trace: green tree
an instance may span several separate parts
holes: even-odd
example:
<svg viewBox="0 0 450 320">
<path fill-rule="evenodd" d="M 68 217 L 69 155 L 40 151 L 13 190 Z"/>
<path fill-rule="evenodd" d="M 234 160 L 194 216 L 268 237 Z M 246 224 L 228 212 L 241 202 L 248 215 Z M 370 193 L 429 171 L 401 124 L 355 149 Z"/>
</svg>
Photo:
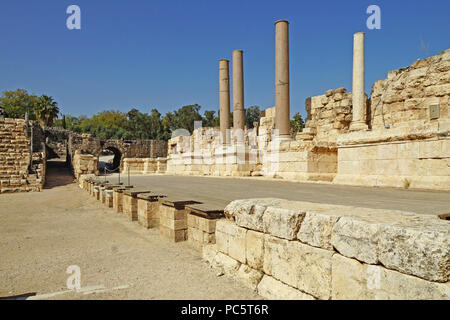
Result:
<svg viewBox="0 0 450 320">
<path fill-rule="evenodd" d="M 252 106 L 245 109 L 245 116 L 246 126 L 249 128 L 253 128 L 254 126 L 254 122 L 259 122 L 260 118 L 261 111 L 259 106 Z"/>
<path fill-rule="evenodd" d="M 173 122 L 172 126 L 171 131 L 182 128 L 188 130 L 191 134 L 194 129 L 194 121 L 202 121 L 203 119 L 199 112 L 201 107 L 197 104 L 193 104 L 195 105 L 190 105 L 184 106 L 177 110 L 173 114 Z"/>
<path fill-rule="evenodd" d="M 38 118 L 43 126 L 50 126 L 52 125 L 54 120 L 58 117 L 59 111 L 58 104 L 51 96 L 43 95 L 39 98 L 36 113 L 37 118 Z"/>
<path fill-rule="evenodd" d="M 217 127 L 220 125 L 218 115 L 216 118 L 216 111 L 212 110 L 206 110 L 203 115 L 203 126 L 206 127 Z"/>
<path fill-rule="evenodd" d="M 301 114 L 297 112 L 294 116 L 292 120 L 290 122 L 291 127 L 291 131 L 294 133 L 301 132 L 303 129 L 304 125 L 304 121 L 302 118 Z"/>
<path fill-rule="evenodd" d="M 0 99 L 0 107 L 4 112 L 7 117 L 14 118 L 24 118 L 26 112 L 30 111 L 29 118 L 36 121 L 35 113 L 38 106 L 39 98 L 33 94 L 29 94 L 25 89 L 18 89 L 13 91 L 5 91 Z"/>
</svg>

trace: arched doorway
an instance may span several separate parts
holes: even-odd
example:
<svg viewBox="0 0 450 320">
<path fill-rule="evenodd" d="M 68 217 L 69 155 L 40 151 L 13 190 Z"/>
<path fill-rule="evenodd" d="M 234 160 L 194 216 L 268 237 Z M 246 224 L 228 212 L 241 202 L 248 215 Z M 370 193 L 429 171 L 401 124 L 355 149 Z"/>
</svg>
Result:
<svg viewBox="0 0 450 320">
<path fill-rule="evenodd" d="M 114 147 L 105 147 L 101 152 L 99 156 L 99 159 L 98 164 L 100 173 L 104 173 L 106 168 L 107 173 L 116 172 L 120 169 L 122 154 L 120 150 Z"/>
</svg>

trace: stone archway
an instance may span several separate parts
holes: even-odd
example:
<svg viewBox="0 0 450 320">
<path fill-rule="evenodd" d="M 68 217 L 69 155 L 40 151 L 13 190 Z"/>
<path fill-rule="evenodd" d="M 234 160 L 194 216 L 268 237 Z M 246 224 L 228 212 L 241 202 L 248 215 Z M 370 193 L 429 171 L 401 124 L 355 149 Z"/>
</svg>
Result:
<svg viewBox="0 0 450 320">
<path fill-rule="evenodd" d="M 116 172 L 121 165 L 122 158 L 124 157 L 123 150 L 122 152 L 119 148 L 112 146 L 107 146 L 102 148 L 102 150 L 99 155 L 99 159 L 98 163 L 99 167 L 99 170 L 102 174 L 105 170 L 103 169 L 106 168 L 109 172 L 113 171 Z"/>
</svg>

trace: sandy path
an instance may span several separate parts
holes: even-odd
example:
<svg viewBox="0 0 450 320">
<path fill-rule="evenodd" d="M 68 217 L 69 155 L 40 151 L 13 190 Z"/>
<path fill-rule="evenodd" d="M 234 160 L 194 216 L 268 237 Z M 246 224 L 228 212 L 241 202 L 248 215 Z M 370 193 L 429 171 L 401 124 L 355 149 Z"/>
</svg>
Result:
<svg viewBox="0 0 450 320">
<path fill-rule="evenodd" d="M 258 296 L 232 279 L 220 277 L 202 261 L 200 255 L 184 243 L 173 244 L 158 235 L 157 230 L 146 230 L 136 223 L 132 223 L 104 206 L 75 185 L 70 177 L 63 169 L 49 169 L 48 188 L 40 193 L 16 194 L 0 194 L 0 297 L 34 293 L 41 295 L 50 293 L 49 299 L 258 299 Z M 69 276 L 66 272 L 66 268 L 71 265 L 78 265 L 81 270 L 81 284 L 85 292 L 67 292 L 66 281 Z M 105 289 L 98 291 L 90 290 L 97 287 Z"/>
</svg>

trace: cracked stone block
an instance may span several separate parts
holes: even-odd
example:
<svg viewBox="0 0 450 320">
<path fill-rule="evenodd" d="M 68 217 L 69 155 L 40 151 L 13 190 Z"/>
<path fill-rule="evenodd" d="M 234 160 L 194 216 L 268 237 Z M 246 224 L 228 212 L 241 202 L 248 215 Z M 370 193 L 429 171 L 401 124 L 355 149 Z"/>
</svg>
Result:
<svg viewBox="0 0 450 320">
<path fill-rule="evenodd" d="M 315 298 L 311 296 L 285 284 L 269 276 L 265 275 L 257 286 L 258 294 L 267 299 L 272 300 L 315 300 Z"/>
</svg>

